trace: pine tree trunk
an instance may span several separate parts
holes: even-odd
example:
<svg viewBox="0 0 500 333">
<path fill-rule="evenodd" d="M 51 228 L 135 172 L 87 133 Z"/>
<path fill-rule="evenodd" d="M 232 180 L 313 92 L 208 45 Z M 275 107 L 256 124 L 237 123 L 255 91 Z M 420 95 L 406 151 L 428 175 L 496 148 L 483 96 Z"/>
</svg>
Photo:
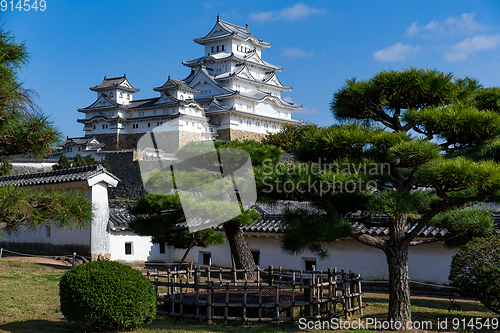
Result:
<svg viewBox="0 0 500 333">
<path fill-rule="evenodd" d="M 233 256 L 236 269 L 244 269 L 248 270 L 252 272 L 249 276 L 253 277 L 253 273 L 256 267 L 254 262 L 253 257 L 248 245 L 244 239 L 244 234 L 240 227 L 239 223 L 233 222 L 226 222 L 223 226 Z"/>
<path fill-rule="evenodd" d="M 185 259 L 194 245 L 196 237 L 194 234 L 190 243 L 184 254 L 177 267 L 178 270 L 180 270 L 181 266 L 183 263 Z"/>
<path fill-rule="evenodd" d="M 389 309 L 388 320 L 401 325 L 397 331 L 404 331 L 411 327 L 411 315 L 410 292 L 409 280 L 408 259 L 408 245 L 406 244 L 396 246 L 388 246 L 386 252 L 389 271 Z"/>
</svg>

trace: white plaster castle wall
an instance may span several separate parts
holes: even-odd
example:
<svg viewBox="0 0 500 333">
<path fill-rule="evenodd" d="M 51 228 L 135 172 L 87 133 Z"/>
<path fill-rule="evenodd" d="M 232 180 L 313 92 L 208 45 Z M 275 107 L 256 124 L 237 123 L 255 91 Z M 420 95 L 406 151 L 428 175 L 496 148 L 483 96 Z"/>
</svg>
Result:
<svg viewBox="0 0 500 333">
<path fill-rule="evenodd" d="M 380 250 L 362 244 L 354 240 L 341 240 L 328 247 L 330 255 L 328 259 L 319 259 L 313 253 L 306 251 L 299 255 L 288 255 L 281 250 L 279 237 L 278 239 L 272 233 L 270 237 L 245 237 L 250 250 L 260 250 L 260 267 L 267 267 L 271 265 L 277 267 L 281 266 L 286 269 L 305 269 L 305 259 L 316 259 L 316 270 L 326 270 L 331 267 L 353 271 L 360 274 L 364 280 L 388 280 L 388 269 L 385 254 Z M 447 284 L 452 256 L 457 253 L 458 249 L 449 249 L 440 243 L 430 243 L 410 248 L 409 261 L 410 278 L 415 281 Z M 202 252 L 211 252 L 212 265 L 219 266 L 231 267 L 231 263 L 229 246 L 227 244 L 200 248 L 193 248 L 185 260 L 202 264 Z M 168 248 L 169 255 L 167 260 L 172 261 L 180 260 L 185 251 Z"/>
<path fill-rule="evenodd" d="M 101 255 L 105 256 L 110 254 L 108 223 L 109 217 L 109 206 L 108 199 L 107 184 L 103 182 L 99 182 L 92 186 L 92 202 L 94 210 L 94 215 L 91 232 L 91 252 L 92 256 L 97 255 L 95 256 Z"/>
<path fill-rule="evenodd" d="M 111 231 L 110 240 L 111 260 L 132 261 L 139 261 L 166 260 L 167 255 L 160 256 L 159 253 L 158 245 L 151 242 L 151 237 L 143 236 L 139 236 L 129 231 Z M 132 254 L 125 254 L 125 243 L 131 243 Z"/>
<path fill-rule="evenodd" d="M 35 230 L 30 230 L 20 229 L 18 233 L 9 234 L 3 233 L 6 239 L 2 240 L 6 242 L 27 243 L 43 243 L 55 245 L 67 245 L 90 246 L 90 228 L 69 230 L 71 229 L 61 229 L 54 226 L 50 226 L 50 237 L 46 227 L 43 225 Z M 59 253 L 62 255 L 66 255 L 70 253 Z"/>
</svg>

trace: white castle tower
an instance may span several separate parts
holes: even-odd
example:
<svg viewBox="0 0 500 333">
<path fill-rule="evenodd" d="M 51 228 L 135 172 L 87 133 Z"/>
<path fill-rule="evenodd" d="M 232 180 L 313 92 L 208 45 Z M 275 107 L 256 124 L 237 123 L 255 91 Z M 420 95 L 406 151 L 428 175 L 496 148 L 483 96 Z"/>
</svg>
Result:
<svg viewBox="0 0 500 333">
<path fill-rule="evenodd" d="M 205 46 L 204 56 L 182 63 L 191 69 L 191 73 L 183 81 L 170 78 L 161 86 L 153 89 L 161 95 L 157 97 L 139 100 L 133 100 L 133 94 L 140 91 L 131 85 L 126 76 L 105 79 L 99 85 L 89 88 L 97 93 L 97 100 L 88 107 L 78 109 L 86 117 L 77 121 L 84 124 L 85 138 L 93 138 L 105 146 L 102 150 L 134 149 L 139 138 L 145 133 L 168 122 L 169 131 L 176 133 L 174 143 L 178 148 L 190 141 L 250 139 L 258 140 L 268 133 L 274 133 L 280 130 L 283 124 L 300 122 L 291 118 L 291 112 L 302 107 L 281 98 L 281 93 L 292 90 L 292 87 L 283 85 L 276 74 L 283 69 L 261 59 L 261 50 L 272 45 L 257 38 L 249 32 L 248 26 L 242 27 L 223 21 L 217 16 L 216 24 L 205 37 L 193 39 L 195 42 Z M 76 138 L 71 138 L 72 145 Z"/>
</svg>

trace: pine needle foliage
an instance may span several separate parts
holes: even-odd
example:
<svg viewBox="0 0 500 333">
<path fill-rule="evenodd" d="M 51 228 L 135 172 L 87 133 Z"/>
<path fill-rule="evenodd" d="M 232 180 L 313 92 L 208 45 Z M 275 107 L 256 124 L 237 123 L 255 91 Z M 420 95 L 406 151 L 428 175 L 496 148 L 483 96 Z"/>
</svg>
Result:
<svg viewBox="0 0 500 333">
<path fill-rule="evenodd" d="M 438 238 L 422 240 L 416 237 L 429 225 L 439 226 L 447 229 L 448 244 L 461 245 L 477 235 L 487 235 L 494 230 L 494 223 L 489 213 L 469 207 L 486 200 L 500 191 L 500 143 L 500 121 L 496 105 L 497 88 L 484 90 L 477 80 L 470 78 L 456 78 L 452 74 L 428 69 L 407 68 L 400 71 L 383 71 L 366 80 L 348 79 L 343 87 L 334 93 L 330 107 L 333 117 L 341 124 L 323 128 L 316 128 L 304 134 L 299 146 L 294 152 L 297 162 L 255 169 L 260 197 L 271 202 L 281 200 L 307 201 L 322 209 L 321 213 L 305 217 L 299 211 L 286 214 L 282 246 L 291 253 L 299 253 L 305 249 L 324 257 L 327 243 L 348 235 L 362 243 L 382 250 L 387 258 L 390 279 L 389 319 L 401 322 L 403 326 L 411 320 L 409 293 L 408 251 L 411 246 L 438 240 Z M 388 228 L 388 239 L 375 237 L 349 227 L 352 222 L 364 223 L 366 228 L 378 224 Z M 386 216 L 382 222 L 371 217 Z"/>
<path fill-rule="evenodd" d="M 220 234 L 216 233 L 211 227 L 194 233 L 190 233 L 187 228 L 182 206 L 178 195 L 164 195 L 146 194 L 140 198 L 134 206 L 129 208 L 130 213 L 136 217 L 129 223 L 130 228 L 138 235 L 151 236 L 154 243 L 165 243 L 176 248 L 187 249 L 192 241 L 194 246 L 203 247 L 210 245 L 221 244 L 225 243 L 224 237 Z"/>
<path fill-rule="evenodd" d="M 39 158 L 49 155 L 61 141 L 62 137 L 48 117 L 42 113 L 35 101 L 39 97 L 34 91 L 24 88 L 18 79 L 18 71 L 28 63 L 29 57 L 25 43 L 16 41 L 13 34 L 0 28 L 0 158 L 2 175 L 8 175 L 11 168 L 7 157 L 20 154 L 28 155 Z M 67 192 L 67 193 L 44 191 L 31 188 L 5 186 L 0 188 L 0 228 L 8 232 L 18 231 L 21 226 L 33 229 L 44 223 L 54 224 L 64 228 L 73 226 L 80 227 L 86 226 L 91 221 L 92 215 L 91 203 L 80 194 Z"/>
<path fill-rule="evenodd" d="M 293 152 L 300 147 L 301 142 L 304 135 L 313 131 L 318 128 L 318 124 L 307 122 L 300 124 L 284 124 L 279 132 L 273 133 L 268 133 L 262 140 L 262 142 L 268 145 L 272 145 L 281 148 L 284 152 L 289 153 Z"/>
<path fill-rule="evenodd" d="M 3 229 L 9 233 L 18 231 L 23 227 L 34 230 L 41 225 L 54 225 L 63 229 L 84 228 L 93 217 L 92 208 L 92 204 L 81 194 L 75 192 L 43 191 L 33 188 L 8 185 L 0 188 L 0 220 L 3 221 Z"/>
</svg>

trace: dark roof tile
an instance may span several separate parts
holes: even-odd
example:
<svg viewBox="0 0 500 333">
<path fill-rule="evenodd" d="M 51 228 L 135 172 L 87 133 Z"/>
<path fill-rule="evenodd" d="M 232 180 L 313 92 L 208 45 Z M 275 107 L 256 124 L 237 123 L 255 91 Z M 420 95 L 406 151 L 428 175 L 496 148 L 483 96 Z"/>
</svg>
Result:
<svg viewBox="0 0 500 333">
<path fill-rule="evenodd" d="M 91 166 L 87 166 L 75 168 L 65 169 L 55 171 L 36 173 L 25 174 L 12 176 L 6 176 L 0 177 L 0 186 L 9 185 L 7 184 L 22 186 L 28 186 L 49 184 L 62 183 L 87 180 L 101 173 L 105 173 L 119 181 L 117 177 L 107 171 L 106 168 L 101 165 L 93 165 Z"/>
</svg>

